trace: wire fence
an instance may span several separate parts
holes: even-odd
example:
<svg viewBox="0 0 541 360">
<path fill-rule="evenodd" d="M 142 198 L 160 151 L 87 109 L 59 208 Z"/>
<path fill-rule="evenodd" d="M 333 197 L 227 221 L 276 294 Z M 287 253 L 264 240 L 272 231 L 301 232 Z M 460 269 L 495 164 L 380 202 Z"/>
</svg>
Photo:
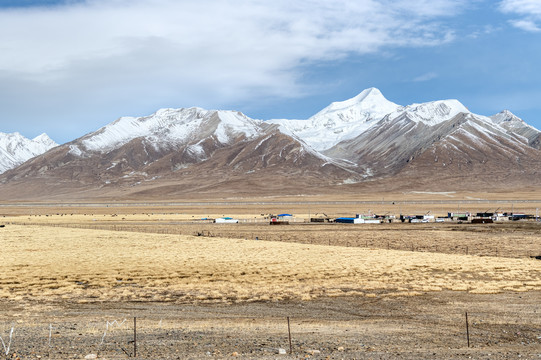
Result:
<svg viewBox="0 0 541 360">
<path fill-rule="evenodd" d="M 335 355 L 342 357 L 346 354 L 369 354 L 375 351 L 386 351 L 437 350 L 477 348 L 492 348 L 500 352 L 510 349 L 515 354 L 535 354 L 541 350 L 541 337 L 535 324 L 527 323 L 523 319 L 506 316 L 502 319 L 493 316 L 485 318 L 483 314 L 463 312 L 450 319 L 419 321 L 415 319 L 421 315 L 408 312 L 409 317 L 400 318 L 400 328 L 392 321 L 370 333 L 370 315 L 362 321 L 346 321 L 337 326 L 335 320 L 311 318 L 307 319 L 274 316 L 271 312 L 267 316 L 256 319 L 250 316 L 218 319 L 214 322 L 207 319 L 203 325 L 197 324 L 197 320 L 172 316 L 166 318 L 146 317 L 117 317 L 104 320 L 89 320 L 88 313 L 82 318 L 72 318 L 68 321 L 56 320 L 46 323 L 37 319 L 12 323 L 0 322 L 0 340 L 2 355 L 7 359 L 69 359 L 95 359 L 99 358 L 116 359 L 133 358 L 164 359 L 247 356 L 251 358 L 290 354 L 294 356 L 320 355 L 324 358 Z M 376 314 L 372 314 L 381 323 L 387 320 Z M 440 334 L 441 339 L 434 338 L 434 334 Z"/>
</svg>

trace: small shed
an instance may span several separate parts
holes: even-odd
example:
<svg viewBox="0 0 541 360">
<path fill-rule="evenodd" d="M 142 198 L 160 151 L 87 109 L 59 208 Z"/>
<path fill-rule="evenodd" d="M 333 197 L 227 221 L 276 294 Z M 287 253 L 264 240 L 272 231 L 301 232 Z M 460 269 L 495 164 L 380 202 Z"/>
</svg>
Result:
<svg viewBox="0 0 541 360">
<path fill-rule="evenodd" d="M 218 218 L 213 221 L 216 223 L 238 223 L 239 221 L 238 219 L 234 219 L 230 217 L 221 217 L 223 218 Z"/>
<path fill-rule="evenodd" d="M 356 218 L 350 217 L 339 217 L 341 218 L 336 218 L 335 221 L 337 223 L 349 223 L 356 224 L 365 223 L 365 219 L 354 217 Z"/>
<path fill-rule="evenodd" d="M 365 221 L 362 223 L 371 224 L 380 224 L 382 221 L 378 219 L 362 219 Z"/>
</svg>

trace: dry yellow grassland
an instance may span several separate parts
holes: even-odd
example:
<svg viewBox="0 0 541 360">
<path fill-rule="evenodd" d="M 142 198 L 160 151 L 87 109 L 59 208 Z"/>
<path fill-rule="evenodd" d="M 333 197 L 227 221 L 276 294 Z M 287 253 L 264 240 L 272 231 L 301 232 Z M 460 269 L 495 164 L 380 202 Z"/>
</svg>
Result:
<svg viewBox="0 0 541 360">
<path fill-rule="evenodd" d="M 92 224 L 96 222 L 116 223 L 125 222 L 144 222 L 150 225 L 157 222 L 176 222 L 199 221 L 203 218 L 208 218 L 213 219 L 232 215 L 230 214 L 221 214 L 215 212 L 208 214 L 198 214 L 194 215 L 182 213 L 138 213 L 98 214 L 57 214 L 37 216 L 33 215 L 17 216 L 15 217 L 11 216 L 5 217 L 1 220 L 5 222 L 24 223 L 55 224 Z M 268 218 L 260 215 L 246 214 L 235 214 L 235 218 L 249 222 L 255 219 L 260 222 L 268 222 Z M 305 221 L 300 216 L 297 220 L 300 222 Z"/>
<path fill-rule="evenodd" d="M 493 293 L 507 291 L 541 290 L 541 266 L 538 260 L 500 258 L 341 247 L 306 244 L 196 237 L 181 235 L 164 235 L 114 231 L 11 225 L 1 229 L 0 298 L 22 301 L 31 300 L 46 300 L 51 301 L 67 299 L 81 302 L 131 300 L 181 302 L 228 302 L 297 299 L 307 300 L 322 296 L 356 295 L 361 296 L 381 296 L 411 295 L 446 289 L 479 293 Z"/>
<path fill-rule="evenodd" d="M 288 226 L 268 226 L 268 220 L 255 213 L 236 216 L 240 224 L 214 224 L 199 220 L 203 215 L 191 215 L 183 213 L 151 213 L 138 212 L 126 214 L 57 214 L 45 216 L 13 216 L 1 218 L 5 224 L 40 225 L 91 229 L 131 231 L 145 233 L 194 235 L 201 233 L 208 235 L 238 239 L 253 239 L 257 237 L 264 240 L 359 247 L 436 252 L 444 253 L 510 257 L 528 257 L 541 254 L 541 224 L 533 222 L 517 222 L 507 221 L 496 224 L 483 225 L 448 223 L 410 224 L 395 223 L 389 224 L 305 224 L 302 218 L 298 218 Z"/>
</svg>

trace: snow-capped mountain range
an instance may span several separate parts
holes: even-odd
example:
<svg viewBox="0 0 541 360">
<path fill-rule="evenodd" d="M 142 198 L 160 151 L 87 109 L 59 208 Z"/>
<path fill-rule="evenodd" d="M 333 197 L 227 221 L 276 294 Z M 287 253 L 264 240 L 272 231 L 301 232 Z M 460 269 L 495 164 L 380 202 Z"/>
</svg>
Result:
<svg viewBox="0 0 541 360">
<path fill-rule="evenodd" d="M 424 123 L 428 125 L 434 125 L 451 118 L 462 112 L 470 113 L 458 100 L 447 100 L 404 106 L 398 105 L 386 99 L 378 89 L 370 88 L 363 91 L 358 95 L 348 100 L 340 102 L 334 102 L 307 120 L 293 120 L 281 119 L 267 121 L 279 125 L 282 132 L 294 135 L 319 151 L 324 151 L 329 149 L 341 142 L 355 138 L 386 117 L 392 119 L 396 118 L 405 113 L 414 121 Z"/>
<path fill-rule="evenodd" d="M 242 135 L 249 138 L 259 133 L 264 125 L 263 121 L 251 119 L 239 112 L 225 111 L 211 111 L 198 108 L 190 108 L 188 109 L 161 109 L 149 116 L 143 117 L 123 117 L 91 134 L 84 136 L 80 141 L 84 149 L 92 151 L 106 152 L 123 145 L 136 138 L 145 138 L 148 143 L 158 149 L 185 144 L 196 138 L 214 135 L 217 141 L 223 144 L 227 144 L 233 139 Z"/>
<path fill-rule="evenodd" d="M 0 173 L 2 173 L 9 169 L 13 168 L 36 156 L 41 154 L 58 145 L 44 133 L 32 139 L 29 139 L 16 132 L 14 133 L 0 133 Z"/>
<path fill-rule="evenodd" d="M 350 184 L 396 177 L 418 182 L 420 178 L 456 179 L 462 177 L 498 178 L 514 172 L 525 181 L 540 178 L 541 132 L 507 111 L 488 117 L 472 113 L 457 100 L 443 100 L 404 106 L 388 101 L 378 89 L 371 88 L 348 100 L 333 103 L 307 120 L 278 119 L 263 121 L 250 118 L 239 112 L 196 108 L 180 109 L 162 109 L 151 115 L 143 117 L 123 117 L 96 131 L 37 156 L 0 177 L 0 189 L 12 184 L 39 181 L 54 184 L 66 182 L 80 187 L 102 189 L 117 186 L 130 187 L 134 191 L 148 192 L 150 188 L 164 188 L 166 181 L 168 191 L 174 193 L 214 188 L 231 182 L 248 183 L 254 188 L 268 180 L 283 187 L 291 179 L 309 179 L 314 186 Z"/>
</svg>

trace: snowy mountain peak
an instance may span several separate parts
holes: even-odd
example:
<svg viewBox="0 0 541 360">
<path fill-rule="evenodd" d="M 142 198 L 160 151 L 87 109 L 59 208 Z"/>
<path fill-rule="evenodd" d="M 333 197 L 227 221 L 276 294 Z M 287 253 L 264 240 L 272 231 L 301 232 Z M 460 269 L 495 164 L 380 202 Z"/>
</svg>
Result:
<svg viewBox="0 0 541 360">
<path fill-rule="evenodd" d="M 227 111 L 209 110 L 193 107 L 192 108 L 170 109 L 161 109 L 148 116 L 140 117 L 123 117 L 93 133 L 83 136 L 80 141 L 86 150 L 104 152 L 118 147 L 138 138 L 144 138 L 156 148 L 167 148 L 182 145 L 213 136 L 221 143 L 225 144 L 234 138 L 241 136 L 249 138 L 257 134 L 263 122 L 251 119 L 239 112 Z"/>
<path fill-rule="evenodd" d="M 46 133 L 43 133 L 39 135 L 32 139 L 32 143 L 33 142 L 37 144 L 42 144 L 51 148 L 57 146 L 58 144 L 51 139 Z"/>
<path fill-rule="evenodd" d="M 386 99 L 377 88 L 368 88 L 353 98 L 339 102 L 334 102 L 307 120 L 273 120 L 269 122 L 280 124 L 281 129 L 300 138 L 318 151 L 323 151 L 331 148 L 341 142 L 353 139 L 377 124 L 381 120 L 385 118 L 391 120 L 401 117 L 406 117 L 410 120 L 432 126 L 451 119 L 460 113 L 470 114 L 468 109 L 457 100 L 442 100 L 405 106 L 398 105 Z"/>
<path fill-rule="evenodd" d="M 400 108 L 397 112 L 391 115 L 391 117 L 395 117 L 405 112 L 411 120 L 424 123 L 428 125 L 435 125 L 452 118 L 461 113 L 469 114 L 471 112 L 461 103 L 455 99 L 450 99 L 448 100 L 442 100 L 410 105 Z"/>
<path fill-rule="evenodd" d="M 41 154 L 58 145 L 50 137 L 45 134 L 41 134 L 33 139 L 29 139 L 23 136 L 19 132 L 13 133 L 0 133 L 0 174 L 21 164 L 29 159 Z"/>
<path fill-rule="evenodd" d="M 356 96 L 347 100 L 339 102 L 334 102 L 316 114 L 312 118 L 324 116 L 328 114 L 344 112 L 345 111 L 351 112 L 353 110 L 361 113 L 370 114 L 374 117 L 381 117 L 396 110 L 400 106 L 386 99 L 378 88 L 369 88 L 364 90 Z"/>
<path fill-rule="evenodd" d="M 508 110 L 504 110 L 497 114 L 490 116 L 489 119 L 494 123 L 505 129 L 510 132 L 515 134 L 520 135 L 528 139 L 528 143 L 532 146 L 539 148 L 541 147 L 540 140 L 541 132 L 534 127 L 528 124 Z"/>
<path fill-rule="evenodd" d="M 490 117 L 494 123 L 500 124 L 506 122 L 523 122 L 523 120 L 518 117 L 508 110 L 504 110 L 494 115 L 490 116 Z"/>
<path fill-rule="evenodd" d="M 508 110 L 504 110 L 496 114 L 489 117 L 493 122 L 503 127 L 508 129 L 512 129 L 516 130 L 520 128 L 524 128 L 532 130 L 539 133 L 539 130 L 528 124 L 523 120 Z"/>
<path fill-rule="evenodd" d="M 334 102 L 307 120 L 288 120 L 284 119 L 274 120 L 269 120 L 268 123 L 279 124 L 282 132 L 289 134 L 301 139 L 311 147 L 318 151 L 322 151 L 327 149 L 342 141 L 351 139 L 357 136 L 388 114 L 397 110 L 400 106 L 386 99 L 378 89 L 374 88 L 370 88 L 364 90 L 356 96 L 350 99 L 339 102 Z"/>
</svg>

